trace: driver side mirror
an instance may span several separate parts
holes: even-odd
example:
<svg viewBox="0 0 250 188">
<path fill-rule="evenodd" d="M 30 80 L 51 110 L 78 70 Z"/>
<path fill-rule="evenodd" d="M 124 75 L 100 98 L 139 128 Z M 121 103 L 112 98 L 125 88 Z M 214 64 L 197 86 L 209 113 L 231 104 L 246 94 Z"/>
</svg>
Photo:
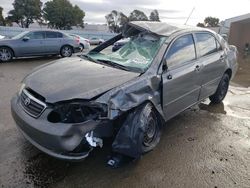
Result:
<svg viewBox="0 0 250 188">
<path fill-rule="evenodd" d="M 30 38 L 26 36 L 25 37 L 24 36 L 22 40 L 26 42 L 26 40 L 27 42 Z"/>
<path fill-rule="evenodd" d="M 163 72 L 167 71 L 168 67 L 167 64 L 167 60 L 165 58 L 163 62 L 163 67 L 162 68 Z"/>
</svg>

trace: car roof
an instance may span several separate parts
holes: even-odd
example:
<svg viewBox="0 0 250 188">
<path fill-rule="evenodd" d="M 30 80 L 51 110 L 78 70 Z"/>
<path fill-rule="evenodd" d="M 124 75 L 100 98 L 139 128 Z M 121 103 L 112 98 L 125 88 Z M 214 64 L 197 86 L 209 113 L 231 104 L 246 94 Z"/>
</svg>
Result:
<svg viewBox="0 0 250 188">
<path fill-rule="evenodd" d="M 33 29 L 31 30 L 27 30 L 27 32 L 56 32 L 65 33 L 63 31 L 57 30 L 41 29 L 42 30 L 37 29 Z"/>
<path fill-rule="evenodd" d="M 178 32 L 197 31 L 207 31 L 212 32 L 211 30 L 199 27 L 192 26 L 186 25 L 177 24 L 161 22 L 142 21 L 133 21 L 128 24 L 128 25 L 132 27 L 134 27 L 141 30 L 145 30 L 156 34 L 162 36 L 166 36 L 168 37 L 174 33 Z"/>
</svg>

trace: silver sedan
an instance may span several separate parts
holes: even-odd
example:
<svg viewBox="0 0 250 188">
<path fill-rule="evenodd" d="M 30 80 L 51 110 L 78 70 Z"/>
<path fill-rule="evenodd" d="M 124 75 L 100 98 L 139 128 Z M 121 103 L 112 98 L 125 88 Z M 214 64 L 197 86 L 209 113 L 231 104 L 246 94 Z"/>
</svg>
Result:
<svg viewBox="0 0 250 188">
<path fill-rule="evenodd" d="M 80 41 L 64 33 L 57 31 L 40 31 L 27 31 L 23 32 L 16 36 L 11 39 L 4 39 L 0 41 L 0 62 L 5 62 L 9 61 L 14 57 L 24 57 L 32 56 L 55 55 L 60 55 L 63 57 L 70 57 L 72 54 L 80 51 Z"/>
</svg>

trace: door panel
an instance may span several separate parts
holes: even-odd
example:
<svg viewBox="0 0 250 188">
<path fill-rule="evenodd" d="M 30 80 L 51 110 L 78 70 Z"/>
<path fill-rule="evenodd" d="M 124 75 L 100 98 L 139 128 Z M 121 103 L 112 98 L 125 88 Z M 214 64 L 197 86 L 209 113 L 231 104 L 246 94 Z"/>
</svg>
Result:
<svg viewBox="0 0 250 188">
<path fill-rule="evenodd" d="M 29 40 L 23 41 L 25 40 L 21 39 L 20 38 L 19 47 L 20 56 L 27 56 L 36 55 L 40 55 L 44 54 L 44 32 L 36 31 L 38 32 L 30 32 L 24 37 L 29 37 Z"/>
<path fill-rule="evenodd" d="M 200 75 L 200 71 L 202 67 L 197 63 L 193 38 L 192 34 L 188 34 L 180 37 L 175 40 L 168 51 L 166 57 L 167 66 L 169 67 L 167 71 L 162 74 L 162 85 L 163 83 L 162 92 L 163 110 L 166 118 L 169 119 L 176 115 L 180 112 L 184 110 L 194 104 L 198 101 L 201 85 Z"/>
<path fill-rule="evenodd" d="M 202 87 L 201 88 L 200 100 L 206 98 L 211 95 L 214 94 L 218 86 L 224 72 L 226 63 L 224 62 L 224 58 L 221 58 L 225 55 L 224 54 L 223 52 L 218 52 L 213 54 L 208 57 L 205 57 L 200 59 L 203 63 L 204 67 L 201 72 Z"/>
<path fill-rule="evenodd" d="M 167 119 L 169 119 L 176 115 L 180 112 L 194 104 L 198 101 L 200 90 L 200 85 L 201 83 L 199 77 L 200 76 L 199 71 L 194 70 L 197 64 L 197 63 L 193 62 L 181 67 L 174 70 L 171 70 L 165 73 L 164 72 L 162 76 L 163 84 L 163 104 L 164 114 Z M 172 79 L 168 79 L 169 75 L 171 75 Z"/>
<path fill-rule="evenodd" d="M 50 31 L 46 31 L 46 40 L 44 42 L 45 53 L 49 54 L 58 53 L 59 53 L 60 49 L 62 45 L 61 46 L 62 40 L 62 38 L 59 38 L 59 32 Z"/>
<path fill-rule="evenodd" d="M 201 88 L 200 100 L 206 98 L 211 95 L 214 94 L 217 88 L 221 78 L 224 72 L 226 64 L 225 61 L 224 57 L 224 52 L 218 44 L 219 44 L 215 38 L 211 33 L 207 32 L 202 32 L 194 34 L 197 45 L 197 49 L 199 54 L 200 60 L 202 63 L 204 67 L 201 72 L 202 87 Z"/>
</svg>

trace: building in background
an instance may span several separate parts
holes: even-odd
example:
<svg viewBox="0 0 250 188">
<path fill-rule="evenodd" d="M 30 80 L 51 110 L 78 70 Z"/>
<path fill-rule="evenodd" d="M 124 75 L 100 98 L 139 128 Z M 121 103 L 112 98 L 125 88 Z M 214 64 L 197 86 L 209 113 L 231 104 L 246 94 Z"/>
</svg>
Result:
<svg viewBox="0 0 250 188">
<path fill-rule="evenodd" d="M 221 34 L 226 36 L 229 43 L 230 44 L 235 45 L 238 49 L 238 50 L 242 55 L 244 52 L 245 48 L 248 43 L 249 46 L 250 42 L 250 13 L 248 14 L 242 15 L 235 17 L 227 19 L 226 20 L 221 22 L 221 26 L 219 32 Z"/>
</svg>

